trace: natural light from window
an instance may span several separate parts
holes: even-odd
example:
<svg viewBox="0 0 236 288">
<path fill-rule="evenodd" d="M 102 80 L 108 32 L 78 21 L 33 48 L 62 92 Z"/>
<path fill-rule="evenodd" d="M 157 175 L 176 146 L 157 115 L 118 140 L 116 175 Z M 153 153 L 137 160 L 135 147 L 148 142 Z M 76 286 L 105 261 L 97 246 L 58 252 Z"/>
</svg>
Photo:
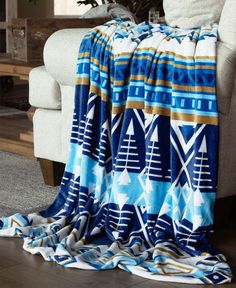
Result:
<svg viewBox="0 0 236 288">
<path fill-rule="evenodd" d="M 91 5 L 80 5 L 79 7 L 76 0 L 54 0 L 54 15 L 82 15 L 92 7 Z M 100 4 L 101 4 L 101 0 L 96 1 Z"/>
</svg>

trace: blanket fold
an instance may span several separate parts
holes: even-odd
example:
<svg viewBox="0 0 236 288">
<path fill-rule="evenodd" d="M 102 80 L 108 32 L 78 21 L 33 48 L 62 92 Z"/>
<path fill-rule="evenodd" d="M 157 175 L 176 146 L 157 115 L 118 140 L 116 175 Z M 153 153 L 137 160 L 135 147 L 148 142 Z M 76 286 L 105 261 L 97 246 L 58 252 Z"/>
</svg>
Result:
<svg viewBox="0 0 236 288">
<path fill-rule="evenodd" d="M 103 270 L 117 267 L 149 279 L 190 283 L 220 284 L 232 281 L 231 271 L 224 256 L 209 244 L 207 234 L 213 230 L 213 211 L 217 182 L 217 159 L 218 119 L 215 86 L 217 25 L 207 26 L 192 30 L 183 30 L 146 22 L 137 25 L 116 19 L 96 28 L 85 35 L 80 48 L 78 60 L 74 114 L 71 134 L 70 153 L 58 195 L 53 204 L 43 211 L 25 216 L 18 214 L 0 220 L 0 235 L 9 236 L 19 236 L 24 238 L 24 249 L 33 254 L 39 253 L 48 261 L 55 261 L 59 264 L 68 267 Z"/>
</svg>

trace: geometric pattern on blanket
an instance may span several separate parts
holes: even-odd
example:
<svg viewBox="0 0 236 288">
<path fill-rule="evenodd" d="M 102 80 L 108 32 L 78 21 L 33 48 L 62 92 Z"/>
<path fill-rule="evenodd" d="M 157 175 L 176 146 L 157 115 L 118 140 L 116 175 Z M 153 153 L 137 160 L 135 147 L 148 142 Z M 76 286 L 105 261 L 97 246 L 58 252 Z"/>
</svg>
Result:
<svg viewBox="0 0 236 288">
<path fill-rule="evenodd" d="M 145 22 L 138 25 L 118 20 L 114 20 L 90 31 L 84 38 L 81 45 L 78 59 L 77 80 L 69 159 L 68 160 L 59 193 L 53 204 L 43 211 L 25 216 L 18 214 L 0 220 L 0 235 L 24 237 L 24 250 L 34 254 L 39 253 L 48 261 L 54 261 L 66 267 L 103 270 L 117 267 L 149 279 L 190 283 L 219 284 L 232 281 L 231 271 L 224 256 L 209 244 L 207 234 L 213 231 L 213 208 L 216 194 L 217 174 L 218 117 L 215 90 L 215 73 L 216 63 L 215 56 L 217 27 L 213 25 L 191 30 L 183 30 L 162 25 Z"/>
</svg>

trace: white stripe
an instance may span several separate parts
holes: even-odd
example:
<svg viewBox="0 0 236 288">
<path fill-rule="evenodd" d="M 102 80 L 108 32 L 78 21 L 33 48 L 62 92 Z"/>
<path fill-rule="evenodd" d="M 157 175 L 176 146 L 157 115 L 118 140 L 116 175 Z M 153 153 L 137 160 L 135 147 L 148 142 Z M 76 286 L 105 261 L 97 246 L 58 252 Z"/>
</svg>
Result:
<svg viewBox="0 0 236 288">
<path fill-rule="evenodd" d="M 112 128 L 112 134 L 113 134 L 119 125 L 120 121 L 121 123 L 122 115 L 124 114 L 121 114 L 119 118 L 115 124 Z"/>
<path fill-rule="evenodd" d="M 121 226 L 128 226 L 128 224 L 123 223 L 125 224 L 119 223 L 117 223 L 113 221 L 109 220 L 109 223 L 116 224 L 114 225 Z"/>
<path fill-rule="evenodd" d="M 162 178 L 164 176 L 160 175 L 159 175 L 151 173 L 148 173 L 145 175 L 154 177 L 158 178 Z"/>
<path fill-rule="evenodd" d="M 161 162 L 161 161 L 149 159 L 146 159 L 146 162 L 150 162 L 160 164 Z"/>
<path fill-rule="evenodd" d="M 178 241 L 183 242 L 183 241 L 190 242 L 197 242 L 197 240 L 191 239 L 181 239 Z M 191 248 L 192 250 L 192 247 Z"/>
<path fill-rule="evenodd" d="M 70 185 L 69 187 L 74 190 L 78 191 L 79 189 L 79 188 L 74 187 Z"/>
<path fill-rule="evenodd" d="M 212 186 L 203 186 L 193 185 L 194 188 L 205 189 L 211 189 L 214 187 Z"/>
<path fill-rule="evenodd" d="M 208 158 L 202 157 L 196 157 L 197 160 L 208 160 Z"/>
<path fill-rule="evenodd" d="M 139 170 L 140 168 L 140 167 L 126 166 L 118 165 L 114 166 L 117 168 L 121 168 L 132 169 Z"/>
<path fill-rule="evenodd" d="M 109 217 L 111 217 L 115 219 L 126 220 L 131 220 L 131 218 L 125 217 L 117 217 L 110 214 L 109 213 Z M 106 215 L 106 214 L 105 213 L 105 215 Z"/>
<path fill-rule="evenodd" d="M 79 195 L 86 196 L 87 198 L 88 195 L 87 194 L 83 192 L 79 192 Z"/>
<path fill-rule="evenodd" d="M 117 232 L 123 233 L 125 231 L 123 230 L 119 230 L 119 226 L 118 229 L 112 225 L 108 225 L 115 230 Z"/>
<path fill-rule="evenodd" d="M 136 140 L 129 139 L 131 140 L 127 139 L 122 140 L 125 142 L 136 142 Z"/>
<path fill-rule="evenodd" d="M 128 160 L 125 159 L 119 159 L 118 157 L 117 162 L 119 161 L 120 162 L 125 162 Z M 129 160 L 127 161 L 129 162 L 133 163 L 132 162 L 136 163 L 140 161 L 138 160 Z M 112 164 L 115 165 L 115 164 L 116 163 Z"/>
<path fill-rule="evenodd" d="M 91 139 L 93 138 L 90 136 L 84 135 L 84 138 Z"/>
<path fill-rule="evenodd" d="M 69 193 L 67 193 L 75 197 L 78 195 L 69 191 Z"/>
<path fill-rule="evenodd" d="M 193 172 L 196 174 L 208 174 L 209 176 L 210 172 L 196 171 L 194 170 Z"/>
<path fill-rule="evenodd" d="M 148 148 L 154 150 L 156 149 L 159 150 L 159 147 L 155 147 L 152 145 L 153 146 L 149 145 L 148 144 Z"/>
<path fill-rule="evenodd" d="M 152 170 L 161 171 L 162 169 L 163 168 L 155 167 L 150 167 L 147 169 Z"/>
<path fill-rule="evenodd" d="M 193 178 L 193 180 L 202 182 L 206 181 L 204 182 L 210 182 L 213 180 L 209 179 L 203 179 Z"/>
<path fill-rule="evenodd" d="M 123 145 L 119 146 L 122 148 L 133 149 L 138 149 L 135 147 L 127 146 Z"/>
<path fill-rule="evenodd" d="M 208 169 L 209 165 L 195 164 L 193 165 L 196 167 L 207 167 Z"/>
<path fill-rule="evenodd" d="M 159 218 L 158 221 L 158 222 L 161 221 L 165 223 L 170 226 L 170 223 L 169 223 L 163 219 Z"/>
<path fill-rule="evenodd" d="M 128 155 L 136 156 L 140 154 L 137 153 L 129 153 Z M 118 155 L 127 155 L 127 153 L 123 152 L 119 152 Z"/>
<path fill-rule="evenodd" d="M 81 199 L 79 199 L 79 202 L 83 201 L 81 202 L 87 202 L 87 200 Z"/>
<path fill-rule="evenodd" d="M 155 154 L 157 153 L 153 153 L 147 152 L 146 155 L 157 156 L 159 157 L 161 155 L 159 153 Z"/>
<path fill-rule="evenodd" d="M 111 211 L 117 213 L 122 214 L 126 213 L 127 214 L 134 214 L 134 212 L 125 210 L 126 211 L 119 211 L 112 209 L 108 208 L 110 212 Z"/>
</svg>

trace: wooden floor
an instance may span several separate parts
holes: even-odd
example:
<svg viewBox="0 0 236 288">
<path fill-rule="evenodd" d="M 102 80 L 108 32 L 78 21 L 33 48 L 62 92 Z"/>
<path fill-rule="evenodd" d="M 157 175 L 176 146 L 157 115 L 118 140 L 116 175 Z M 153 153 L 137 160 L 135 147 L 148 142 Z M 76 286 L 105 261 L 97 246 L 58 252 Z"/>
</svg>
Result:
<svg viewBox="0 0 236 288">
<path fill-rule="evenodd" d="M 130 287 L 139 288 L 191 288 L 194 286 L 192 285 L 160 282 L 148 280 L 147 279 L 132 275 L 119 269 L 103 271 L 90 271 L 65 268 L 61 267 L 55 263 L 49 262 L 45 262 L 41 256 L 37 255 L 34 256 L 22 250 L 22 239 L 0 238 L 0 288 L 55 288 L 61 288 L 96 288 L 126 288 Z M 227 257 L 232 267 L 235 275 L 236 273 L 236 233 L 235 229 L 220 230 L 213 238 L 215 244 Z M 236 288 L 236 281 L 232 281 L 234 283 L 218 286 L 224 288 Z M 197 285 L 198 288 L 209 287 L 216 287 L 212 286 Z"/>
<path fill-rule="evenodd" d="M 27 158 L 34 159 L 33 152 L 33 127 L 32 123 L 28 118 L 25 111 L 25 114 L 21 115 L 1 116 L 0 119 L 0 150 L 15 153 L 26 156 Z M 28 102 L 28 98 L 29 90 L 27 82 L 23 82 L 19 85 L 15 85 L 7 91 L 0 91 L 0 105 L 8 107 L 16 108 L 24 111 L 28 110 L 30 106 Z"/>
<path fill-rule="evenodd" d="M 15 153 L 26 156 L 27 158 L 34 159 L 33 146 L 33 125 L 31 121 L 30 122 L 25 112 L 25 114 L 20 115 L 2 116 L 0 118 L 0 150 Z"/>
</svg>

